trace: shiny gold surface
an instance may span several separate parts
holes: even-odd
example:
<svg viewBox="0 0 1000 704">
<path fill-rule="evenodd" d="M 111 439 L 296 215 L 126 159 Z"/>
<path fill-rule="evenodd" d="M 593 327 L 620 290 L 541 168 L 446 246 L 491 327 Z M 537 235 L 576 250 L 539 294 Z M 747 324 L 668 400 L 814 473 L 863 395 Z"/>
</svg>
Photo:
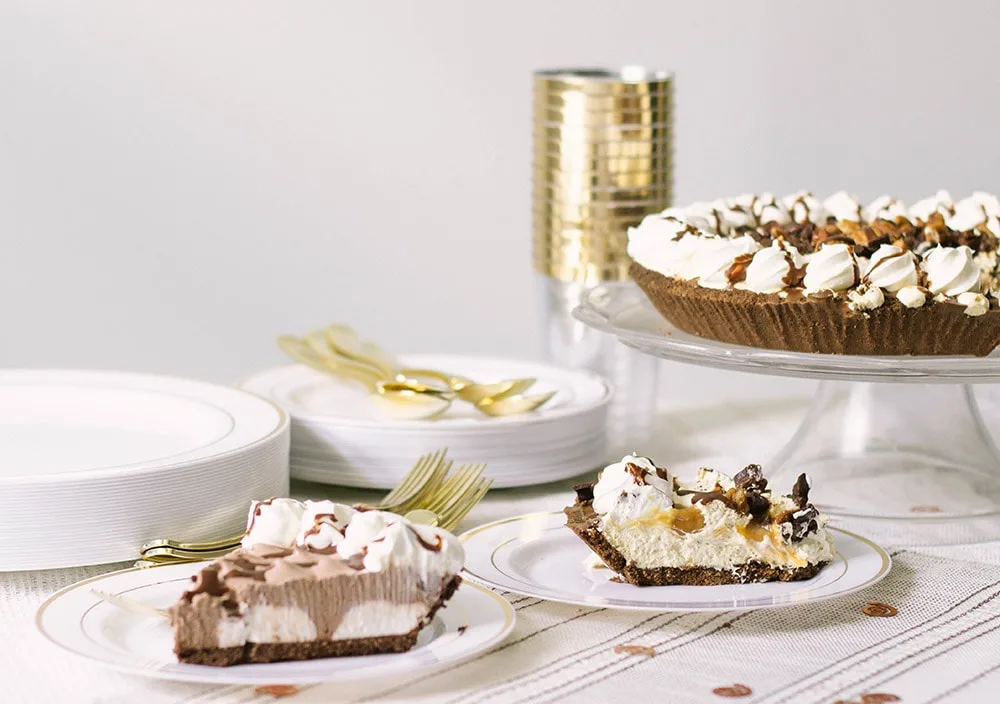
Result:
<svg viewBox="0 0 1000 704">
<path fill-rule="evenodd" d="M 533 78 L 532 197 L 533 266 L 540 272 L 561 280 L 591 282 L 626 279 L 629 262 L 626 252 L 628 228 L 639 223 L 645 215 L 665 209 L 671 204 L 673 191 L 672 76 L 631 66 L 620 70 L 574 69 L 537 72 Z"/>
</svg>

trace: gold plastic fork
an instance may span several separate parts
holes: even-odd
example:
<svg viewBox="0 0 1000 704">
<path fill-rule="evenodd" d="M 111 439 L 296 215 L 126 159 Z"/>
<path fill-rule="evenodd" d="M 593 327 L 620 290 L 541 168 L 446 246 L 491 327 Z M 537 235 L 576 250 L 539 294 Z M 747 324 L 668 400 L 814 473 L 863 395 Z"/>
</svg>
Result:
<svg viewBox="0 0 1000 704">
<path fill-rule="evenodd" d="M 482 498 L 492 484 L 492 479 L 480 478 L 486 466 L 484 463 L 474 465 L 463 465 L 451 475 L 434 495 L 422 508 L 437 514 L 437 525 L 446 530 L 452 530 Z"/>
<path fill-rule="evenodd" d="M 403 481 L 378 503 L 369 505 L 373 509 L 401 513 L 411 510 L 426 498 L 437 492 L 453 463 L 446 459 L 447 448 L 421 456 L 404 477 Z M 184 542 L 167 539 L 154 540 L 143 545 L 140 550 L 143 559 L 153 562 L 169 561 L 173 559 L 187 560 L 206 559 L 221 556 L 239 545 L 243 535 L 239 535 L 210 541 Z"/>
</svg>

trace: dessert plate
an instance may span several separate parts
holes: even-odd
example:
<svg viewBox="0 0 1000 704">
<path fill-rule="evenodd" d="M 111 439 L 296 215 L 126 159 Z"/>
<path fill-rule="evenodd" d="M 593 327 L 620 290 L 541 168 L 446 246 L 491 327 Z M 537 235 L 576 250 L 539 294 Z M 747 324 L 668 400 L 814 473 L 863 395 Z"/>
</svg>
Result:
<svg viewBox="0 0 1000 704">
<path fill-rule="evenodd" d="M 54 370 L 0 370 L 0 571 L 56 568 L 132 560 L 143 542 L 166 536 L 185 541 L 232 534 L 244 524 L 247 507 L 252 499 L 285 493 L 288 487 L 289 417 L 272 402 L 233 388 L 177 378 L 122 372 Z"/>
<path fill-rule="evenodd" d="M 35 626 L 52 643 L 79 656 L 123 672 L 160 679 L 215 684 L 305 684 L 333 681 L 357 681 L 427 670 L 448 663 L 460 662 L 499 644 L 515 626 L 515 611 L 502 597 L 473 583 L 463 583 L 446 605 L 420 634 L 416 647 L 405 653 L 216 667 L 179 663 L 173 653 L 173 635 L 166 619 L 156 614 L 128 611 L 101 600 L 91 589 L 113 593 L 158 609 L 167 608 L 180 597 L 203 562 L 142 569 L 128 569 L 85 580 L 57 592 L 38 609 Z"/>
<path fill-rule="evenodd" d="M 832 527 L 837 551 L 833 561 L 814 578 L 806 581 L 735 585 L 643 587 L 609 581 L 613 574 L 610 570 L 584 567 L 584 561 L 592 552 L 565 524 L 565 516 L 561 512 L 531 514 L 490 523 L 471 530 L 460 536 L 466 550 L 465 576 L 486 586 L 533 597 L 573 604 L 630 610 L 661 611 L 723 611 L 788 606 L 820 601 L 850 594 L 880 581 L 889 571 L 892 562 L 886 551 L 864 538 Z"/>
<path fill-rule="evenodd" d="M 523 486 L 565 479 L 601 464 L 605 460 L 607 408 L 612 394 L 605 380 L 589 372 L 526 361 L 451 355 L 407 355 L 402 359 L 410 367 L 442 369 L 481 381 L 528 377 L 538 379 L 529 393 L 556 392 L 550 401 L 534 412 L 506 417 L 488 417 L 464 402 L 454 402 L 446 412 L 434 420 L 401 420 L 387 417 L 371 401 L 370 395 L 361 385 L 299 365 L 284 366 L 258 373 L 242 381 L 242 388 L 261 395 L 284 407 L 291 416 L 291 473 L 295 479 L 363 488 L 392 488 L 399 483 L 417 456 L 446 447 L 455 463 L 486 463 L 495 487 Z"/>
</svg>

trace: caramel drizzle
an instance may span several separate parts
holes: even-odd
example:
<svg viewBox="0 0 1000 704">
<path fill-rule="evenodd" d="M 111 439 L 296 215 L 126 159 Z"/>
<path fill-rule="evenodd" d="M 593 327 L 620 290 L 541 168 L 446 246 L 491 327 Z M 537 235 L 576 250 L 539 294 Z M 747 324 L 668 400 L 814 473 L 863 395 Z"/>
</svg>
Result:
<svg viewBox="0 0 1000 704">
<path fill-rule="evenodd" d="M 891 254 L 884 257 L 876 262 L 863 277 L 863 280 L 868 283 L 871 283 L 870 278 L 871 273 L 877 269 L 885 262 L 903 256 L 909 252 L 904 247 L 900 252 Z M 856 267 L 857 269 L 857 262 Z"/>
<path fill-rule="evenodd" d="M 324 524 L 329 525 L 342 536 L 346 536 L 346 527 L 338 527 L 336 524 L 336 515 L 328 512 L 323 514 L 315 514 L 312 526 L 303 533 L 303 538 L 318 534 Z M 326 519 L 330 519 L 328 522 Z"/>
<path fill-rule="evenodd" d="M 788 267 L 788 271 L 781 281 L 788 287 L 792 287 L 800 285 L 804 278 L 806 270 L 806 266 L 796 267 L 793 255 L 787 247 L 787 244 L 783 237 L 778 237 L 775 241 L 783 254 Z"/>
</svg>

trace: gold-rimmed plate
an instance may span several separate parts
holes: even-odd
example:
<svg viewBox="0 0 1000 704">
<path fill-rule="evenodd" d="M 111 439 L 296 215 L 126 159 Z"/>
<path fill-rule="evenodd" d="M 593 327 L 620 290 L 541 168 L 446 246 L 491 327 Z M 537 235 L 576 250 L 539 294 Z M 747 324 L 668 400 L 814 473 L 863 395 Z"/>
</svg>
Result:
<svg viewBox="0 0 1000 704">
<path fill-rule="evenodd" d="M 611 581 L 611 570 L 585 567 L 585 561 L 591 550 L 565 524 L 565 516 L 560 512 L 531 514 L 490 523 L 471 530 L 460 536 L 467 554 L 465 573 L 468 578 L 483 585 L 532 597 L 572 604 L 629 610 L 703 612 L 783 607 L 811 603 L 844 596 L 879 582 L 890 571 L 891 559 L 883 549 L 863 537 L 831 527 L 836 546 L 836 557 L 815 577 L 806 581 L 732 585 L 640 587 Z"/>
<path fill-rule="evenodd" d="M 514 628 L 515 616 L 512 607 L 500 596 L 473 583 L 463 583 L 446 605 L 420 633 L 414 649 L 402 653 L 217 667 L 179 663 L 173 653 L 172 628 L 157 613 L 123 609 L 102 600 L 93 590 L 114 594 L 156 609 L 165 609 L 177 600 L 189 584 L 190 579 L 205 563 L 191 563 L 143 569 L 129 569 L 88 579 L 65 588 L 48 599 L 37 611 L 36 625 L 42 636 L 58 647 L 112 669 L 153 678 L 212 684 L 305 684 L 334 681 L 365 681 L 403 674 L 430 671 L 439 666 L 462 662 L 499 644 Z"/>
</svg>

